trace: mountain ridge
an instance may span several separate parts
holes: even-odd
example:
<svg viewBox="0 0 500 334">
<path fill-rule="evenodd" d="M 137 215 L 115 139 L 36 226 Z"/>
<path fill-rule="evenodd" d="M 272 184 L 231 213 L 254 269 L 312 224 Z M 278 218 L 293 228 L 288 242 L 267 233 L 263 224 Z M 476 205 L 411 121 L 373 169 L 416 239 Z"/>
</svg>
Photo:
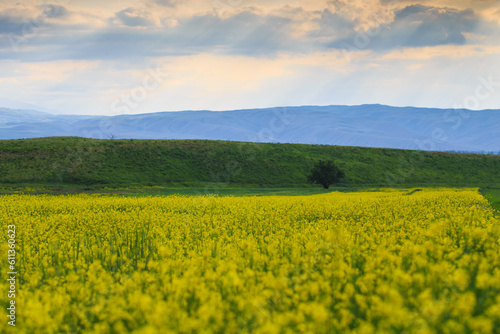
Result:
<svg viewBox="0 0 500 334">
<path fill-rule="evenodd" d="M 377 104 L 367 104 L 355 106 L 332 105 L 328 106 L 295 106 L 214 111 L 208 110 L 190 110 L 174 112 L 165 111 L 142 114 L 123 114 L 112 116 L 80 115 L 56 115 L 43 112 L 28 111 L 0 108 L 0 139 L 14 139 L 61 136 L 77 136 L 102 139 L 193 139 L 224 140 L 250 142 L 269 142 L 393 148 L 420 150 L 487 152 L 500 150 L 497 127 L 500 122 L 500 110 L 492 109 L 475 111 L 464 109 L 446 109 L 411 107 L 394 107 Z"/>
</svg>

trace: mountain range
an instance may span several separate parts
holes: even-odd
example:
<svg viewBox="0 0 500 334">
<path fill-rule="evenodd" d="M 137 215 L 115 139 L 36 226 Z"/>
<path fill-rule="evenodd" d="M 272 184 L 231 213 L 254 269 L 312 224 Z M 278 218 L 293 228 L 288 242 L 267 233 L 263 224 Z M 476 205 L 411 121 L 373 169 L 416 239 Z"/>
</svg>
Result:
<svg viewBox="0 0 500 334">
<path fill-rule="evenodd" d="M 258 142 L 270 142 L 394 148 L 443 151 L 496 152 L 500 151 L 500 110 L 483 110 L 419 108 L 415 107 L 394 107 L 382 105 L 334 106 L 309 106 L 219 111 L 203 110 L 197 111 L 161 112 L 144 114 L 123 114 L 114 116 L 58 115 L 32 110 L 24 110 L 0 108 L 0 139 L 14 139 L 59 136 L 75 136 L 108 139 L 201 139 Z"/>
</svg>

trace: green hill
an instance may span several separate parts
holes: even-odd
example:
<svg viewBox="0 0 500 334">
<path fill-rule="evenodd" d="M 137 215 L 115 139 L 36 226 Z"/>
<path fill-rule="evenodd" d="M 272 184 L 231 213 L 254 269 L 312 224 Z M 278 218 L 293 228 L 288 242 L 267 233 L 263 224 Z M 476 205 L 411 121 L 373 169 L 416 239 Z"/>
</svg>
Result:
<svg viewBox="0 0 500 334">
<path fill-rule="evenodd" d="M 0 141 L 0 186 L 57 186 L 69 185 L 87 187 L 120 187 L 143 186 L 182 187 L 203 187 L 217 184 L 238 187 L 310 187 L 305 178 L 315 162 L 320 159 L 333 159 L 347 174 L 340 187 L 400 187 L 439 186 L 500 188 L 500 156 L 371 148 L 312 145 L 190 140 L 98 140 L 73 137 L 55 137 L 34 139 Z"/>
</svg>

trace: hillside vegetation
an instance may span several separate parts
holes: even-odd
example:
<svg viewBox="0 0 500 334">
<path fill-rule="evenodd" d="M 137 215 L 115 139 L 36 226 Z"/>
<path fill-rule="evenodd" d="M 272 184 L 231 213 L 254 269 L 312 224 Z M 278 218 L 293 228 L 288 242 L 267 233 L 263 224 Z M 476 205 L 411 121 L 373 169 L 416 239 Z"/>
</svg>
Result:
<svg viewBox="0 0 500 334">
<path fill-rule="evenodd" d="M 320 159 L 332 159 L 347 174 L 339 187 L 403 187 L 426 186 L 479 187 L 500 188 L 500 156 L 371 148 L 312 145 L 190 140 L 101 140 L 72 137 L 53 137 L 47 138 L 0 141 L 0 186 L 53 186 L 70 185 L 100 187 L 158 186 L 167 187 L 200 187 L 220 184 L 237 187 L 312 187 L 307 181 L 307 175 L 315 162 Z"/>
</svg>

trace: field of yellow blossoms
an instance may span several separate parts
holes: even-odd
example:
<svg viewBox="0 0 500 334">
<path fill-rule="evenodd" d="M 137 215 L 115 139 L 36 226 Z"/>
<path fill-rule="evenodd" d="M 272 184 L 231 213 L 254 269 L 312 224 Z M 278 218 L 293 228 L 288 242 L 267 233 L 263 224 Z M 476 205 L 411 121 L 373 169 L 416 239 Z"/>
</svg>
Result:
<svg viewBox="0 0 500 334">
<path fill-rule="evenodd" d="M 379 192 L 338 193 L 308 196 L 222 197 L 209 196 L 123 197 L 108 195 L 0 195 L 0 217 L 5 230 L 0 241 L 2 278 L 7 276 L 7 225 L 15 225 L 17 285 L 16 298 L 16 327 L 8 325 L 9 281 L 0 280 L 2 311 L 0 333 L 297 333 L 500 333 L 500 219 L 477 190 L 441 189 L 419 191 L 404 190 Z"/>
</svg>

